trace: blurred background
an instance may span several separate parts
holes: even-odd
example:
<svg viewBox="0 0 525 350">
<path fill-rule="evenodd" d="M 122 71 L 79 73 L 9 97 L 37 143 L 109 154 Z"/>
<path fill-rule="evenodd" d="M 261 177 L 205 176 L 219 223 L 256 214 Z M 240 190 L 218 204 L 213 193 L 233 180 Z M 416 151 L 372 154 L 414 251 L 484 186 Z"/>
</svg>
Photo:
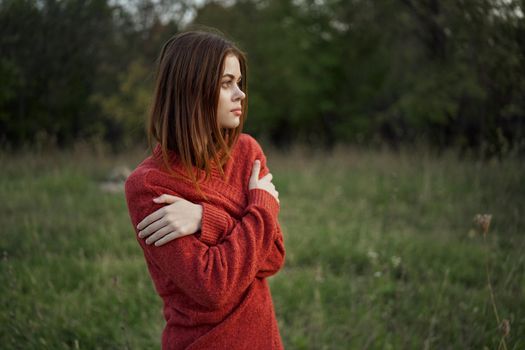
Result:
<svg viewBox="0 0 525 350">
<path fill-rule="evenodd" d="M 247 52 L 249 69 L 249 115 L 244 129 L 263 145 L 281 200 L 280 220 L 287 249 L 285 267 L 269 281 L 283 341 L 287 349 L 525 349 L 525 185 L 525 0 L 199 0 L 0 0 L 0 349 L 159 349 L 163 320 L 160 299 L 154 289 L 128 216 L 122 185 L 129 173 L 148 153 L 144 126 L 152 94 L 157 56 L 163 43 L 177 32 L 191 28 L 216 28 Z"/>
<path fill-rule="evenodd" d="M 403 0 L 354 1 L 350 0 L 243 0 L 236 1 L 116 0 L 59 1 L 46 0 L 1 0 L 0 5 L 0 77 L 0 139 L 3 145 L 15 147 L 24 144 L 53 143 L 66 148 L 79 139 L 109 142 L 116 150 L 144 140 L 144 120 L 147 113 L 155 75 L 155 60 L 163 43 L 178 31 L 200 25 L 217 28 L 247 52 L 249 60 L 250 110 L 246 131 L 284 148 L 297 141 L 330 147 L 338 143 L 396 147 L 425 143 L 439 150 L 451 147 L 480 156 L 498 156 L 525 150 L 525 37 L 524 2 L 519 0 L 425 1 Z"/>
</svg>

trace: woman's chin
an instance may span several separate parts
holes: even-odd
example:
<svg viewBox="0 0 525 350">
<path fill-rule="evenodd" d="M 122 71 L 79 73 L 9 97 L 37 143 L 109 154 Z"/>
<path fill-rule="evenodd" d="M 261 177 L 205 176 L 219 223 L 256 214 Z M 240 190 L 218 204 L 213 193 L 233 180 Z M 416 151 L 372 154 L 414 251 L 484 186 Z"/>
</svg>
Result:
<svg viewBox="0 0 525 350">
<path fill-rule="evenodd" d="M 223 124 L 222 127 L 226 129 L 233 129 L 238 127 L 240 123 L 240 120 L 237 116 L 234 120 L 228 121 L 228 122 Z"/>
</svg>

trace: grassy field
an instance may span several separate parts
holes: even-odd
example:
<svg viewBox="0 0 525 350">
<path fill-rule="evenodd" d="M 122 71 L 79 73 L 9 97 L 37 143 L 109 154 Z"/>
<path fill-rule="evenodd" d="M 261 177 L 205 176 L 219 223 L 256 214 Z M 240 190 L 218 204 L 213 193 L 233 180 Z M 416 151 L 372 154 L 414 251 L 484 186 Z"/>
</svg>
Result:
<svg viewBox="0 0 525 350">
<path fill-rule="evenodd" d="M 525 162 L 510 160 L 499 162 L 476 162 L 445 155 L 438 158 L 419 153 L 358 152 L 350 149 L 338 149 L 330 155 L 268 152 L 269 164 L 282 201 L 280 219 L 287 249 L 286 267 L 270 281 L 281 332 L 286 349 L 525 349 Z M 104 193 L 99 186 L 115 166 L 126 165 L 133 168 L 146 153 L 140 151 L 114 156 L 78 150 L 70 152 L 24 153 L 16 156 L 0 153 L 2 168 L 0 172 L 0 252 L 3 256 L 0 278 L 1 311 L 0 318 L 0 348 L 6 349 L 159 349 L 162 326 L 161 303 L 152 286 L 141 251 L 135 240 L 122 193 Z M 493 214 L 487 238 L 473 230 L 473 216 L 479 213 Z M 504 338 L 495 310 L 500 320 L 510 322 L 510 333 Z M 493 299 L 487 285 L 487 266 L 489 270 Z"/>
</svg>

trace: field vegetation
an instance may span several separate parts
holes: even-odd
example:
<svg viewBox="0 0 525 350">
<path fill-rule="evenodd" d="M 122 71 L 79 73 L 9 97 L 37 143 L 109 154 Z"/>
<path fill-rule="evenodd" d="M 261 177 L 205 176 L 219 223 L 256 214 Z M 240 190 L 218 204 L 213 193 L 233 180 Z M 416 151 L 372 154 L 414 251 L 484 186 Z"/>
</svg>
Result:
<svg viewBox="0 0 525 350">
<path fill-rule="evenodd" d="M 280 220 L 285 236 L 287 255 L 284 269 L 269 280 L 283 339 L 286 349 L 525 349 L 525 235 L 525 210 L 524 163 L 514 159 L 485 162 L 463 159 L 447 153 L 435 157 L 427 152 L 402 151 L 397 153 L 339 148 L 328 154 L 296 149 L 285 153 L 267 149 L 268 159 L 281 200 Z M 116 166 L 134 167 L 147 153 L 142 149 L 115 155 L 78 147 L 73 151 L 25 151 L 14 154 L 1 153 L 2 169 L 0 173 L 0 252 L 2 256 L 1 281 L 0 345 L 4 349 L 158 349 L 163 322 L 160 299 L 155 292 L 129 220 L 123 192 L 107 193 L 99 187 Z M 472 222 L 475 214 L 492 214 L 492 220 L 484 233 Z"/>
</svg>

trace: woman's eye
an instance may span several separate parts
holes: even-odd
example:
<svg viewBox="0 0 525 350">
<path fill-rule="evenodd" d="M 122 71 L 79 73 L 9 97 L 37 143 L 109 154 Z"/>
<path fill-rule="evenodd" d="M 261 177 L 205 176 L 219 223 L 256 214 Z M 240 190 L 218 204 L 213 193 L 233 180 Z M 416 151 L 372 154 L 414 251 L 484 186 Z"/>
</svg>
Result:
<svg viewBox="0 0 525 350">
<path fill-rule="evenodd" d="M 242 80 L 235 83 L 234 82 L 233 80 L 227 80 L 229 81 L 225 81 L 221 84 L 223 88 L 229 88 L 236 84 L 240 89 L 242 85 Z"/>
</svg>

